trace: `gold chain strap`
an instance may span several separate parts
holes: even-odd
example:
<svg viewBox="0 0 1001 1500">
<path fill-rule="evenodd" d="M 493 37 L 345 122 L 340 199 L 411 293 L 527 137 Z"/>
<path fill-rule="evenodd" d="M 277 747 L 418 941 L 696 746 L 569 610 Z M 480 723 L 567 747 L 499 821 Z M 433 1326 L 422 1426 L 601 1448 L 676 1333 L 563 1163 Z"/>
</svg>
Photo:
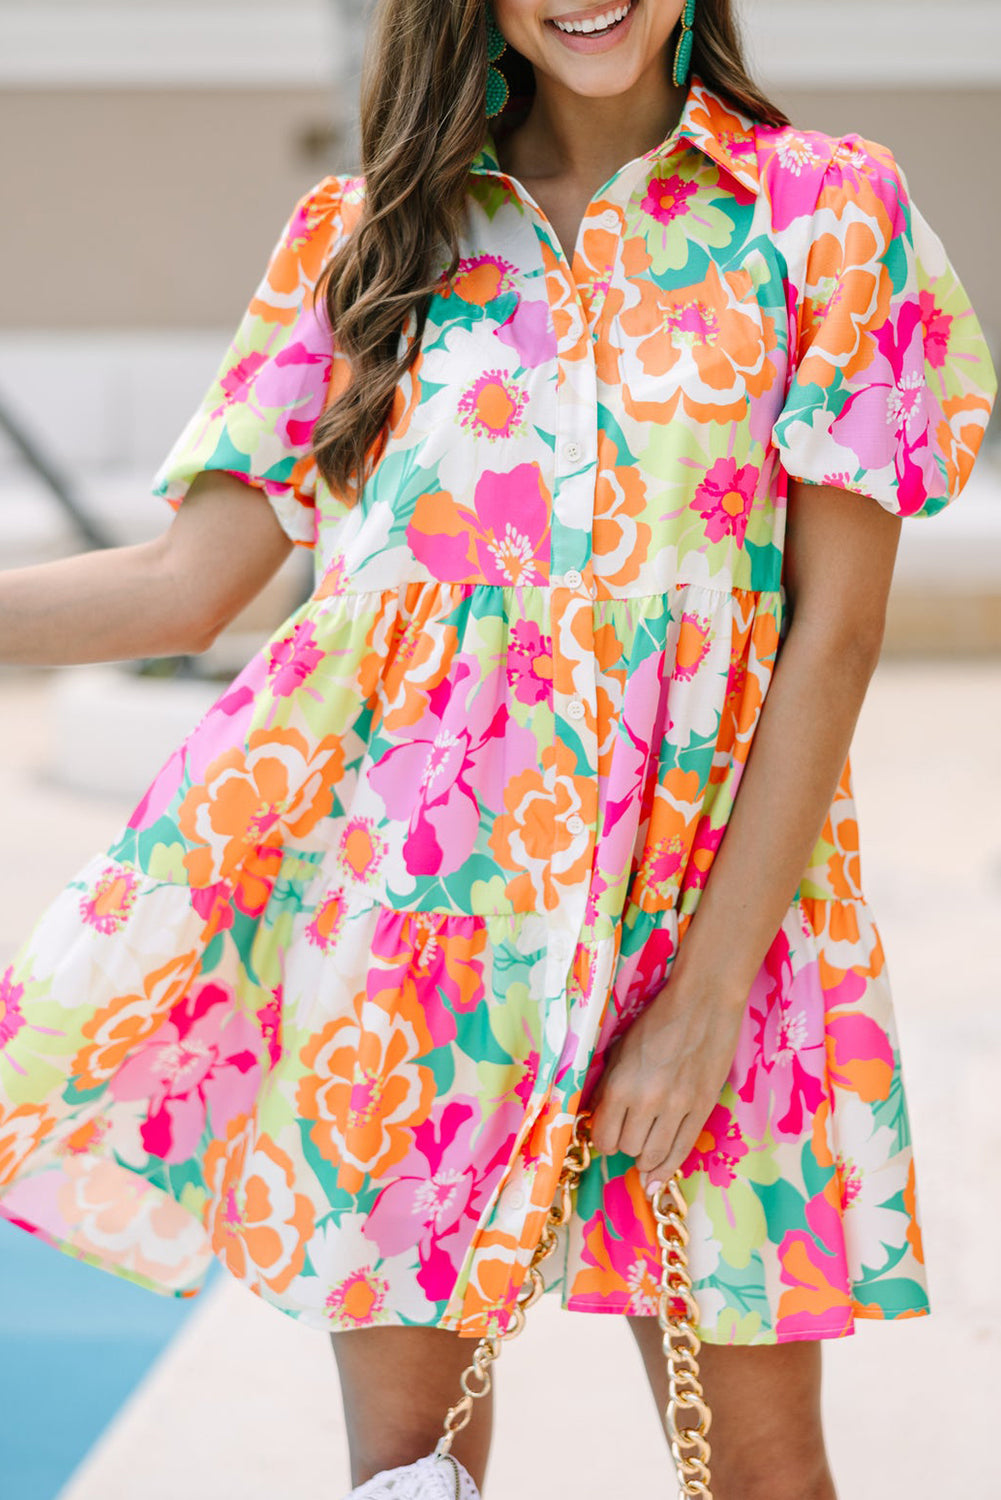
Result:
<svg viewBox="0 0 1001 1500">
<path fill-rule="evenodd" d="M 686 1224 L 687 1204 L 680 1187 L 680 1171 L 661 1187 L 653 1203 L 661 1256 L 661 1283 L 658 1312 L 669 1376 L 669 1398 L 664 1417 L 682 1496 L 711 1499 L 709 1428 L 712 1414 L 699 1379 L 698 1355 L 701 1345 L 696 1329 L 698 1310 L 687 1265 L 686 1248 L 690 1238 Z M 677 1418 L 680 1412 L 695 1413 L 694 1423 L 679 1426 Z M 672 1302 L 682 1302 L 683 1313 L 672 1312 Z M 682 1453 L 682 1442 L 693 1451 Z"/>
<path fill-rule="evenodd" d="M 663 1185 L 653 1204 L 662 1268 L 658 1313 L 669 1376 L 669 1400 L 664 1417 L 682 1496 L 711 1500 L 708 1432 L 712 1415 L 699 1380 L 698 1355 L 701 1344 L 695 1330 L 699 1315 L 687 1266 L 686 1248 L 689 1236 L 685 1221 L 688 1206 L 680 1190 L 680 1171 Z M 557 1230 L 568 1222 L 572 1208 L 572 1194 L 592 1159 L 585 1115 L 577 1117 L 557 1186 L 557 1192 L 531 1260 L 508 1327 L 502 1334 L 484 1336 L 477 1344 L 470 1363 L 459 1378 L 463 1396 L 447 1412 L 435 1454 L 448 1456 L 455 1436 L 470 1422 L 474 1401 L 488 1394 L 491 1388 L 490 1366 L 499 1356 L 503 1342 L 518 1335 L 525 1326 L 525 1312 L 543 1295 L 544 1282 L 540 1266 L 557 1245 Z M 679 1427 L 677 1419 L 681 1411 L 696 1413 L 695 1423 Z M 685 1312 L 680 1316 L 672 1311 L 672 1301 L 682 1301 Z M 683 1444 L 695 1452 L 683 1453 Z"/>
</svg>

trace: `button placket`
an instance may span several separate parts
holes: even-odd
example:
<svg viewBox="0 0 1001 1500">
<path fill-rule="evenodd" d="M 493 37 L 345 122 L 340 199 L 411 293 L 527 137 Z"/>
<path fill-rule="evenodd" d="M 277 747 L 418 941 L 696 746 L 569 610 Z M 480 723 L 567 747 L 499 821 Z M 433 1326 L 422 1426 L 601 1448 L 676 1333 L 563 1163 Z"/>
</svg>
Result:
<svg viewBox="0 0 1001 1500">
<path fill-rule="evenodd" d="M 584 927 L 590 890 L 597 803 L 596 664 L 594 655 L 591 563 L 598 448 L 597 420 L 598 402 L 596 361 L 585 305 L 568 262 L 561 256 L 548 277 L 562 276 L 565 286 L 558 334 L 553 499 L 551 525 L 550 615 L 553 661 L 553 722 L 557 827 L 562 829 L 555 842 L 550 873 L 556 904 L 548 913 L 547 990 L 552 1001 L 565 997 L 577 944 Z"/>
</svg>

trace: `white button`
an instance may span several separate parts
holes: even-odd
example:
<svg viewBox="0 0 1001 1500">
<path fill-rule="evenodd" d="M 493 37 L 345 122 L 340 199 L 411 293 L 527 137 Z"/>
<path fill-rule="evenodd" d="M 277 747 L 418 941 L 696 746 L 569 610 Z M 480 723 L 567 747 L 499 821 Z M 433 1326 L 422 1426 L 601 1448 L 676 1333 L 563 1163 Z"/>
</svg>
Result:
<svg viewBox="0 0 1001 1500">
<path fill-rule="evenodd" d="M 584 821 L 578 814 L 574 814 L 567 818 L 566 823 L 567 830 L 575 837 L 584 831 L 585 827 Z"/>
<path fill-rule="evenodd" d="M 581 446 L 576 442 L 571 440 L 566 443 L 563 450 L 566 458 L 569 462 L 576 462 L 580 459 L 582 452 Z"/>
<path fill-rule="evenodd" d="M 611 229 L 617 228 L 619 224 L 619 217 L 617 213 L 614 209 L 609 209 L 602 212 L 599 217 L 599 222 L 605 227 Z"/>
<path fill-rule="evenodd" d="M 582 719 L 585 715 L 586 710 L 583 702 L 578 697 L 570 700 L 567 706 L 567 714 L 569 718 L 576 720 Z"/>
<path fill-rule="evenodd" d="M 570 569 L 564 575 L 564 579 L 566 586 L 572 589 L 579 588 L 583 580 L 580 572 L 574 569 Z"/>
</svg>

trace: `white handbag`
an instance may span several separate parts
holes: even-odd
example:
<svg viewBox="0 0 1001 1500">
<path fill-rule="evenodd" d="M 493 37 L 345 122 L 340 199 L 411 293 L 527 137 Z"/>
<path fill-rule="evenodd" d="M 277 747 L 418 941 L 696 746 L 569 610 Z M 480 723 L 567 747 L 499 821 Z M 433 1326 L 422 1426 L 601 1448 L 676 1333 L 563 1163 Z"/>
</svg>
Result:
<svg viewBox="0 0 1001 1500">
<path fill-rule="evenodd" d="M 523 1331 L 526 1311 L 545 1291 L 540 1265 L 556 1246 L 556 1230 L 569 1221 L 573 1192 L 590 1162 L 591 1153 L 584 1114 L 577 1118 L 560 1176 L 555 1197 L 515 1306 L 512 1322 L 502 1334 L 483 1337 L 477 1344 L 470 1364 L 459 1378 L 463 1396 L 445 1415 L 443 1433 L 432 1453 L 411 1464 L 381 1472 L 349 1493 L 345 1500 L 482 1500 L 474 1479 L 450 1451 L 455 1434 L 470 1422 L 474 1400 L 486 1395 L 491 1387 L 489 1365 L 498 1358 L 502 1342 Z M 695 1331 L 699 1316 L 685 1254 L 689 1236 L 685 1221 L 687 1205 L 680 1188 L 680 1171 L 662 1186 L 653 1204 L 662 1261 L 661 1285 L 658 1312 L 669 1376 L 669 1398 L 664 1417 L 681 1496 L 712 1500 L 708 1432 L 712 1415 L 699 1380 L 698 1355 L 701 1343 Z M 694 1414 L 694 1421 L 680 1426 L 677 1418 L 682 1411 Z"/>
</svg>

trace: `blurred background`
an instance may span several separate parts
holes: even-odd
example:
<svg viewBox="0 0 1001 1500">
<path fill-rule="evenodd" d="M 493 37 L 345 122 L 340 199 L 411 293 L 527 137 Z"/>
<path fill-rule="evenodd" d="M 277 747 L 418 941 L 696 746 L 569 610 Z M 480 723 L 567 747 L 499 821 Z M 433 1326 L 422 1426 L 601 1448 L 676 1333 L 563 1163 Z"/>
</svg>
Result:
<svg viewBox="0 0 1001 1500">
<path fill-rule="evenodd" d="M 102 542 L 136 542 L 164 528 L 170 511 L 149 493 L 152 476 L 213 375 L 295 199 L 327 172 L 358 171 L 357 87 L 368 5 L 354 0 L 0 0 L 0 200 L 6 205 L 0 283 L 0 568 L 29 564 Z M 987 1404 L 1001 1353 L 991 1241 L 1001 1224 L 994 1185 L 1001 1130 L 990 1104 L 1001 1055 L 997 966 L 989 936 L 1001 929 L 1001 818 L 996 791 L 1001 730 L 1001 465 L 997 421 L 963 500 L 936 518 L 904 525 L 884 651 L 859 727 L 854 755 L 866 884 L 890 960 L 911 1104 L 934 1316 L 888 1330 L 875 1324 L 825 1350 L 829 1439 L 836 1476 L 852 1500 L 937 1496 L 944 1484 L 985 1495 L 996 1469 Z M 326 1341 L 278 1316 L 219 1274 L 195 1306 L 158 1298 L 64 1257 L 0 1223 L 0 1495 L 16 1500 L 158 1500 L 158 1496 L 338 1496 L 348 1485 L 335 1376 Z M 1001 342 L 1001 181 L 1001 3 L 982 0 L 742 0 L 749 52 L 762 81 L 801 127 L 864 135 L 894 149 L 921 210 L 942 236 L 996 350 Z M 168 753 L 307 587 L 310 559 L 300 552 L 204 657 L 143 673 L 114 666 L 31 671 L 0 668 L 0 965 L 7 961 L 49 898 L 113 834 Z M 646 1492 L 671 1492 L 666 1461 L 627 1335 L 614 1323 L 541 1306 L 535 1328 L 505 1356 L 493 1485 L 518 1484 L 519 1442 L 543 1402 L 554 1409 L 544 1372 L 558 1344 L 571 1367 L 601 1372 L 618 1442 L 537 1454 L 537 1491 L 594 1499 L 620 1486 L 623 1443 Z M 963 1443 L 935 1443 L 945 1404 L 934 1377 L 959 1372 Z"/>
</svg>

